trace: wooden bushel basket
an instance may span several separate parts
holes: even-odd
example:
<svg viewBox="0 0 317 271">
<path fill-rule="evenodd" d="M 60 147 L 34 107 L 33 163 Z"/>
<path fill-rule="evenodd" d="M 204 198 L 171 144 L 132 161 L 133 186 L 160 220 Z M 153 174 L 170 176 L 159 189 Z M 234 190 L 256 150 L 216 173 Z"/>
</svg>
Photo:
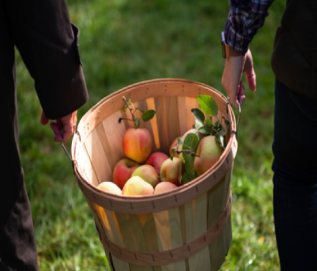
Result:
<svg viewBox="0 0 317 271">
<path fill-rule="evenodd" d="M 110 266 L 112 270 L 121 271 L 153 270 L 158 271 L 205 271 L 218 270 L 224 262 L 229 249 L 232 237 L 231 222 L 231 195 L 230 182 L 233 164 L 237 149 L 235 115 L 224 95 L 208 85 L 181 79 L 155 79 L 134 84 L 117 91 L 104 98 L 86 113 L 79 122 L 77 132 L 73 137 L 71 150 L 75 173 L 79 186 L 87 201 L 94 215 L 94 220 Z M 211 95 L 218 105 L 218 120 L 224 118 L 231 123 L 225 140 L 227 144 L 222 155 L 214 167 L 194 180 L 167 193 L 150 196 L 136 197 L 122 197 L 100 191 L 96 187 L 100 182 L 112 180 L 112 172 L 116 162 L 123 158 L 122 140 L 125 130 L 134 124 L 129 121 L 118 123 L 120 117 L 130 117 L 130 112 L 122 110 L 124 106 L 123 96 L 132 101 L 136 107 L 143 109 L 155 109 L 156 116 L 148 122 L 141 121 L 141 125 L 149 130 L 153 137 L 153 152 L 158 150 L 168 153 L 171 142 L 176 138 L 192 128 L 195 120 L 191 108 L 198 108 L 197 97 L 201 94 Z"/>
</svg>

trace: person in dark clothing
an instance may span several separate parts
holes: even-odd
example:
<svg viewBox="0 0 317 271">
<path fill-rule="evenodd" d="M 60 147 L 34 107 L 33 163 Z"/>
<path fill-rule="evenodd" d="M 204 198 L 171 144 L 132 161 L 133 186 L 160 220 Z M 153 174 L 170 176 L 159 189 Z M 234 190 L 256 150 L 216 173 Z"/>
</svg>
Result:
<svg viewBox="0 0 317 271">
<path fill-rule="evenodd" d="M 17 48 L 35 84 L 35 88 L 43 111 L 40 122 L 44 125 L 51 121 L 51 127 L 55 135 L 54 141 L 67 141 L 74 132 L 77 120 L 77 110 L 89 99 L 78 50 L 78 29 L 71 24 L 65 0 L 36 0 L 32 1 L 16 0 L 0 0 L 0 31 L 1 35 L 0 44 L 0 109 L 2 133 L 1 138 L 5 146 L 2 151 L 0 167 L 1 176 L 0 199 L 0 270 L 33 271 L 38 269 L 36 246 L 30 206 L 24 182 L 24 174 L 19 157 L 16 77 L 15 64 L 15 48 Z"/>
<path fill-rule="evenodd" d="M 288 0 L 281 21 L 281 26 L 277 29 L 271 61 L 271 65 L 275 76 L 275 101 L 274 138 L 272 148 L 274 156 L 272 167 L 274 173 L 273 178 L 273 199 L 275 231 L 281 269 L 283 271 L 313 271 L 317 269 L 317 140 L 315 140 L 317 132 L 317 31 L 317 1 L 303 0 Z M 267 11 L 273 0 L 253 0 L 247 1 L 231 0 L 229 14 L 223 36 L 223 44 L 226 54 L 225 66 L 222 78 L 222 82 L 232 105 L 237 106 L 241 105 L 245 99 L 245 89 L 241 80 L 241 76 L 245 73 L 250 90 L 255 90 L 256 78 L 253 66 L 252 56 L 249 46 L 251 41 L 258 29 L 262 26 L 267 15 Z"/>
</svg>

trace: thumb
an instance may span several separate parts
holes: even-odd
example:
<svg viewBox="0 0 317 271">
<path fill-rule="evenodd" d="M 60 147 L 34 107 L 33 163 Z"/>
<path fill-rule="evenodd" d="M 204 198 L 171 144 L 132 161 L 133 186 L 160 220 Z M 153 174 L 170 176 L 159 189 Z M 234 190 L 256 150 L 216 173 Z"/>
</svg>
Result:
<svg viewBox="0 0 317 271">
<path fill-rule="evenodd" d="M 255 91 L 256 89 L 256 75 L 254 69 L 252 68 L 251 70 L 246 72 L 246 76 L 249 87 L 251 91 Z"/>
<path fill-rule="evenodd" d="M 250 50 L 247 51 L 246 56 L 244 68 L 244 73 L 245 73 L 248 84 L 251 91 L 255 91 L 256 89 L 256 75 L 254 70 L 253 61 L 252 55 Z"/>
</svg>

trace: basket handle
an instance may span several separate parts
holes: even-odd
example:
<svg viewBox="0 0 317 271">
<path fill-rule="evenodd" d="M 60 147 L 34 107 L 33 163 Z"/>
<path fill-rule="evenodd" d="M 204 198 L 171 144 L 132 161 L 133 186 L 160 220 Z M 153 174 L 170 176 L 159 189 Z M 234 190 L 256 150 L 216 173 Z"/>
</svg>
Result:
<svg viewBox="0 0 317 271">
<path fill-rule="evenodd" d="M 61 145 L 69 159 L 70 159 L 71 162 L 73 162 L 72 158 L 70 154 L 65 146 L 63 141 L 62 140 Z"/>
<path fill-rule="evenodd" d="M 238 116 L 236 126 L 236 131 L 235 131 L 237 142 L 238 140 L 238 129 L 240 121 L 241 113 L 241 106 L 239 102 L 238 104 Z"/>
<path fill-rule="evenodd" d="M 236 124 L 236 128 L 235 132 L 233 129 L 232 133 L 235 133 L 237 142 L 238 140 L 238 129 L 240 121 L 241 113 L 241 105 L 238 101 L 238 115 Z M 226 99 L 226 103 L 228 107 L 230 104 L 229 98 L 227 95 Z"/>
<path fill-rule="evenodd" d="M 73 160 L 65 145 L 63 141 L 62 140 L 61 145 L 64 151 L 68 157 L 72 164 L 72 167 L 75 172 L 75 164 L 76 160 Z M 76 129 L 74 133 L 75 135 L 76 133 L 79 137 L 80 140 L 80 135 L 77 129 Z"/>
</svg>

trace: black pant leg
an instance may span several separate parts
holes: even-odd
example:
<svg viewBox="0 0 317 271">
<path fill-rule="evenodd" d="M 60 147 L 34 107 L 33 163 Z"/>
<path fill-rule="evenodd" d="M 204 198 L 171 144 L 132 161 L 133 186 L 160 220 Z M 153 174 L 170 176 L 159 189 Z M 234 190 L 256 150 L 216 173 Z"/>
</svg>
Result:
<svg viewBox="0 0 317 271">
<path fill-rule="evenodd" d="M 11 177 L 7 179 L 1 190 L 0 195 L 0 259 L 1 257 L 0 271 L 5 270 L 28 271 L 38 271 L 37 258 L 37 253 L 32 218 L 29 201 L 25 187 L 23 172 L 21 168 L 16 173 L 11 172 Z"/>
<path fill-rule="evenodd" d="M 283 84 L 276 82 L 275 97 L 275 125 L 273 149 L 274 156 L 273 169 L 274 173 L 273 182 L 274 186 L 273 193 L 274 219 L 277 244 L 282 271 L 317 271 L 317 155 L 317 111 L 316 102 L 309 99 L 302 95 L 293 92 L 287 89 Z"/>
</svg>

